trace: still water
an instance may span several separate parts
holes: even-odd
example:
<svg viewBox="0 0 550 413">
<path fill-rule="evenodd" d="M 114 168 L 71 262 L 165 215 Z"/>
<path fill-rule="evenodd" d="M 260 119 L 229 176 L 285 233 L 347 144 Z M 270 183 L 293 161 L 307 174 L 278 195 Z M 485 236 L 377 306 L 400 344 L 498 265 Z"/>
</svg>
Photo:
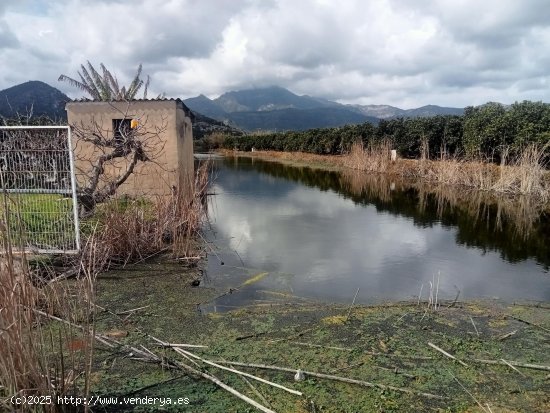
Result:
<svg viewBox="0 0 550 413">
<path fill-rule="evenodd" d="M 424 187 L 418 184 L 399 182 L 380 175 L 313 170 L 250 158 L 220 158 L 214 159 L 215 179 L 209 206 L 211 225 L 206 234 L 210 244 L 204 284 L 233 291 L 211 304 L 216 311 L 261 302 L 278 293 L 314 298 L 326 302 L 350 302 L 359 288 L 357 303 L 368 304 L 391 300 L 417 300 L 420 294 L 426 301 L 431 288 L 437 290 L 439 299 L 458 299 L 495 298 L 507 301 L 522 300 L 550 301 L 550 217 L 547 210 L 525 199 L 501 200 L 479 192 L 468 193 L 464 190 Z"/>
</svg>

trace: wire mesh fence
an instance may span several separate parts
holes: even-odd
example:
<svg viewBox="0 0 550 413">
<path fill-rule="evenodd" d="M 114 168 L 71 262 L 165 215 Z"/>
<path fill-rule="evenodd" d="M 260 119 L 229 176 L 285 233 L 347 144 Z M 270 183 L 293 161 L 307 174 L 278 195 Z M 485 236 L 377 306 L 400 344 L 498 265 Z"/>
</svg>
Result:
<svg viewBox="0 0 550 413">
<path fill-rule="evenodd" d="M 9 241 L 14 249 L 45 253 L 70 253 L 80 250 L 78 217 L 74 171 L 74 166 L 70 138 L 70 128 L 66 126 L 0 126 L 0 180 L 3 195 L 0 204 L 0 218 L 3 222 L 4 241 Z"/>
</svg>

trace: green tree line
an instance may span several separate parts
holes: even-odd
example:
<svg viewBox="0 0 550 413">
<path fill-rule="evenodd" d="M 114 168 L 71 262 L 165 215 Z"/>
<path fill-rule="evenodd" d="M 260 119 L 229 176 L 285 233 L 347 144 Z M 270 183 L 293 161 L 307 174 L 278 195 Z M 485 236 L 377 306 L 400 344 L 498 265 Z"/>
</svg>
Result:
<svg viewBox="0 0 550 413">
<path fill-rule="evenodd" d="M 550 142 L 550 104 L 539 102 L 524 101 L 507 106 L 496 103 L 488 103 L 482 106 L 465 108 L 464 116 L 444 115 L 421 118 L 400 118 L 380 121 L 376 126 L 370 123 L 333 128 L 313 129 L 305 131 L 292 131 L 227 137 L 221 145 L 226 148 L 249 151 L 253 148 L 258 150 L 299 151 L 320 154 L 345 154 L 354 142 L 361 140 L 365 143 L 381 141 L 387 138 L 402 157 L 411 158 L 419 157 L 423 149 L 429 151 L 430 158 L 437 158 L 443 155 L 450 155 L 468 158 L 476 158 L 481 157 L 499 161 L 504 152 L 514 155 L 531 143 L 545 145 Z"/>
</svg>

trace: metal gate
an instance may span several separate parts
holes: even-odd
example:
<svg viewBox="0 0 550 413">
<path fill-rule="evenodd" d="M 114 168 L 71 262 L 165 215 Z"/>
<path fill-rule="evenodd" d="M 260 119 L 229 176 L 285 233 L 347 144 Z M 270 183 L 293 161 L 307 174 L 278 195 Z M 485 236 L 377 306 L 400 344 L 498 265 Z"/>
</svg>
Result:
<svg viewBox="0 0 550 413">
<path fill-rule="evenodd" d="M 0 126 L 0 182 L 2 190 L 0 205 L 0 237 L 8 238 L 13 249 L 39 253 L 74 253 L 80 250 L 79 226 L 75 179 L 70 126 Z"/>
</svg>

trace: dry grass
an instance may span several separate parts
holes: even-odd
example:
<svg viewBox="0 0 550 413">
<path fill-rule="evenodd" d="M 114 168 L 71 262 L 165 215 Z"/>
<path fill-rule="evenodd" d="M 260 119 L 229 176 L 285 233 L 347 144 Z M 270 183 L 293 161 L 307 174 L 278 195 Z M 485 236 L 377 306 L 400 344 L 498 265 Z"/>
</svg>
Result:
<svg viewBox="0 0 550 413">
<path fill-rule="evenodd" d="M 57 396 L 71 395 L 88 396 L 92 368 L 95 327 L 94 323 L 96 275 L 115 263 L 125 263 L 145 258 L 150 255 L 169 250 L 178 256 L 184 256 L 190 252 L 193 236 L 205 219 L 205 199 L 209 176 L 209 164 L 204 164 L 196 173 L 195 188 L 190 196 L 173 195 L 146 201 L 121 200 L 105 205 L 89 223 L 82 252 L 74 263 L 78 276 L 75 280 L 37 284 L 24 255 L 16 256 L 10 242 L 12 225 L 3 225 L 9 215 L 7 197 L 4 193 L 4 206 L 0 220 L 0 240 L 4 242 L 0 259 L 0 411 L 13 411 L 16 407 L 10 401 L 11 396 L 50 396 L 55 403 Z M 43 406 L 42 411 L 55 412 L 64 410 L 54 404 Z M 18 411 L 36 411 L 32 405 L 17 406 Z M 52 315 L 59 318 L 52 322 Z"/>
<path fill-rule="evenodd" d="M 436 194 L 440 216 L 446 208 L 466 208 L 469 216 L 482 218 L 488 212 L 487 207 L 496 206 L 496 223 L 498 227 L 505 221 L 513 224 L 514 229 L 520 239 L 526 239 L 531 233 L 542 212 L 548 209 L 546 203 L 550 198 L 550 175 L 544 168 L 543 159 L 544 149 L 528 148 L 518 161 L 511 162 L 507 158 L 499 165 L 486 162 L 465 161 L 446 156 L 437 161 L 426 159 L 422 161 L 403 159 L 391 162 L 389 145 L 385 143 L 377 147 L 371 146 L 364 147 L 359 142 L 352 147 L 348 155 L 340 156 L 318 155 L 308 153 L 259 151 L 245 155 L 270 160 L 280 160 L 294 164 L 311 166 L 342 167 L 342 185 L 355 194 L 366 194 L 385 201 L 390 201 L 392 190 L 397 190 L 407 187 L 413 187 L 419 190 L 419 207 L 422 208 L 428 194 Z M 225 155 L 234 156 L 234 151 L 226 151 Z M 456 190 L 455 185 L 463 186 L 464 190 Z M 514 196 L 523 194 L 536 196 Z"/>
<path fill-rule="evenodd" d="M 510 225 L 519 239 L 527 239 L 531 234 L 542 213 L 547 210 L 547 204 L 538 198 L 521 196 L 512 197 L 489 191 L 479 191 L 474 189 L 457 191 L 455 187 L 444 184 L 436 184 L 394 175 L 365 173 L 361 171 L 347 169 L 342 172 L 342 187 L 354 194 L 379 199 L 385 202 L 391 202 L 393 191 L 402 191 L 407 188 L 415 188 L 418 192 L 419 211 L 423 211 L 430 197 L 436 200 L 438 216 L 443 217 L 445 211 L 462 209 L 474 220 L 484 220 L 489 215 L 494 215 L 496 228 L 501 229 L 504 221 Z"/>
<path fill-rule="evenodd" d="M 391 170 L 392 164 L 390 159 L 391 145 L 389 141 L 385 140 L 377 144 L 373 143 L 372 142 L 365 146 L 362 142 L 355 142 L 352 146 L 349 153 L 343 159 L 343 165 L 348 168 L 372 172 L 387 172 Z"/>
<path fill-rule="evenodd" d="M 467 161 L 454 157 L 445 157 L 439 160 L 429 160 L 427 156 L 428 150 L 427 145 L 423 144 L 423 157 L 419 160 L 410 160 L 400 159 L 395 162 L 390 162 L 390 154 L 391 146 L 389 142 L 384 141 L 377 144 L 370 144 L 365 148 L 362 143 L 355 143 L 352 147 L 350 153 L 343 158 L 343 166 L 358 170 L 372 172 L 389 173 L 406 177 L 418 178 L 425 181 L 450 185 L 458 185 L 481 190 L 499 193 L 529 195 L 545 201 L 550 200 L 550 175 L 547 170 L 544 160 L 547 155 L 548 146 L 539 146 L 531 145 L 513 159 L 503 156 L 501 164 L 497 165 L 489 162 L 475 161 Z"/>
<path fill-rule="evenodd" d="M 81 277 L 72 284 L 59 285 L 40 288 L 35 285 L 25 255 L 15 255 L 6 233 L 2 233 L 3 245 L 0 267 L 0 410 L 11 411 L 38 411 L 32 404 L 14 405 L 10 399 L 14 396 L 30 396 L 51 397 L 52 404 L 40 406 L 40 411 L 53 412 L 58 411 L 55 402 L 58 396 L 77 394 L 87 395 L 93 351 L 93 330 L 92 303 L 94 302 L 97 253 L 94 236 L 90 238 L 84 249 L 80 264 Z M 47 324 L 46 314 L 56 314 L 66 322 L 52 328 Z"/>
<path fill-rule="evenodd" d="M 361 142 L 354 143 L 348 154 L 340 156 L 332 155 L 321 155 L 297 152 L 258 151 L 246 155 L 269 159 L 281 160 L 296 163 L 334 167 L 341 167 L 368 172 L 383 173 L 408 178 L 413 178 L 432 183 L 463 186 L 469 188 L 498 193 L 533 196 L 545 202 L 550 200 L 550 175 L 544 160 L 548 158 L 549 145 L 543 146 L 529 145 L 517 157 L 510 159 L 504 156 L 500 166 L 486 160 L 472 161 L 456 157 L 444 156 L 437 160 L 428 159 L 429 148 L 425 141 L 422 145 L 421 151 L 423 155 L 420 160 L 398 159 L 394 162 L 391 161 L 391 143 L 386 140 L 380 142 L 365 145 Z M 230 156 L 235 154 L 231 151 L 221 151 Z"/>
<path fill-rule="evenodd" d="M 205 163 L 197 170 L 192 194 L 186 194 L 174 193 L 170 195 L 132 199 L 124 198 L 115 199 L 104 205 L 97 211 L 96 217 L 91 220 L 98 225 L 98 241 L 105 249 L 105 255 L 109 257 L 106 266 L 121 265 L 141 260 L 164 251 L 171 251 L 175 256 L 180 257 L 189 256 L 192 252 L 194 236 L 206 219 L 205 197 L 209 179 L 210 163 Z"/>
</svg>

